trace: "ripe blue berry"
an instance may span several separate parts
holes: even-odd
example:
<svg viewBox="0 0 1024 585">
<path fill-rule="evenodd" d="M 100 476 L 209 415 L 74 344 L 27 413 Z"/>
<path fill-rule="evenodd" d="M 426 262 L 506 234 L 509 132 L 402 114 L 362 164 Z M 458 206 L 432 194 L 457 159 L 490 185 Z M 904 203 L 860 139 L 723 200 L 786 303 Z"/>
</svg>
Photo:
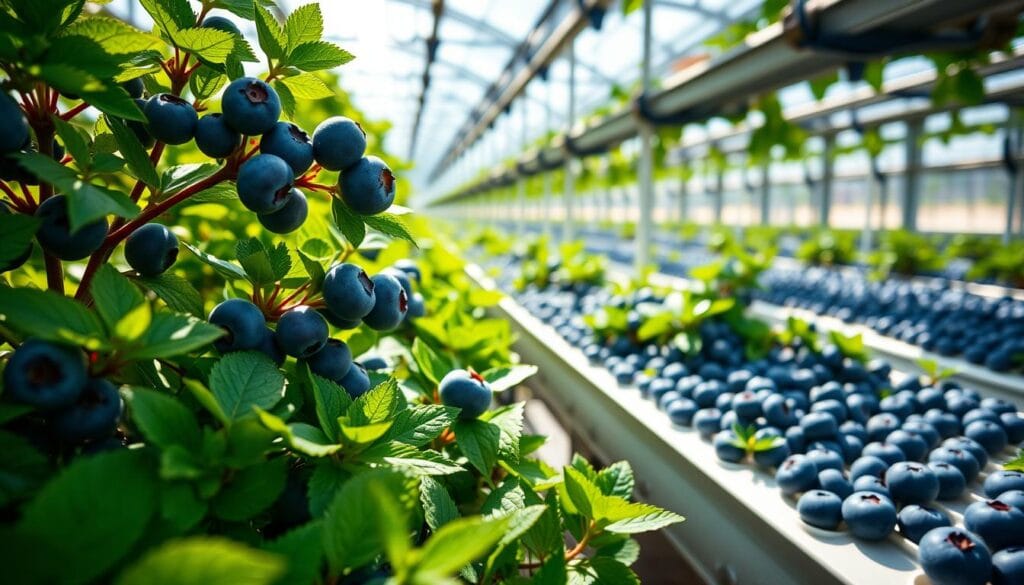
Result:
<svg viewBox="0 0 1024 585">
<path fill-rule="evenodd" d="M 939 483 L 939 491 L 936 499 L 942 501 L 946 501 L 958 499 L 966 488 L 966 480 L 960 470 L 950 463 L 938 461 L 928 462 L 928 466 L 935 474 Z"/>
<path fill-rule="evenodd" d="M 675 424 L 683 426 L 691 426 L 694 416 L 698 410 L 696 403 L 692 400 L 687 398 L 678 398 L 667 405 L 666 412 L 670 420 Z"/>
<path fill-rule="evenodd" d="M 900 449 L 907 460 L 912 461 L 921 461 L 928 452 L 929 447 L 926 441 L 918 435 L 901 429 L 898 429 L 890 433 L 886 440 L 886 444 L 893 445 Z"/>
<path fill-rule="evenodd" d="M 277 122 L 281 113 L 281 106 L 279 97 L 274 89 L 264 81 L 249 77 L 242 77 L 231 82 L 224 91 L 222 98 L 222 108 L 224 119 L 228 126 L 245 135 L 261 135 L 271 130 Z"/>
<path fill-rule="evenodd" d="M 406 319 L 413 319 L 423 317 L 426 313 L 424 297 L 420 293 L 415 293 L 409 298 L 408 305 L 408 309 L 406 315 Z"/>
<path fill-rule="evenodd" d="M 260 152 L 277 156 L 284 160 L 291 168 L 295 177 L 302 175 L 313 163 L 313 148 L 308 134 L 296 125 L 290 122 L 281 121 L 276 123 L 270 130 L 263 135 L 260 144 Z"/>
<path fill-rule="evenodd" d="M 342 319 L 326 308 L 324 308 L 319 310 L 321 314 L 329 324 L 339 329 L 345 330 L 346 329 L 353 329 L 359 327 L 362 323 L 361 319 L 350 320 Z"/>
<path fill-rule="evenodd" d="M 746 454 L 745 450 L 735 444 L 738 439 L 737 435 L 731 430 L 725 430 L 716 434 L 713 440 L 713 444 L 717 457 L 723 461 L 733 463 L 738 463 L 743 460 Z"/>
<path fill-rule="evenodd" d="M 853 486 L 854 492 L 868 492 L 877 493 L 889 497 L 890 493 L 883 479 L 880 477 L 869 475 L 859 477 L 853 481 Z"/>
<path fill-rule="evenodd" d="M 877 457 L 891 465 L 898 462 L 906 460 L 906 457 L 903 451 L 894 445 L 873 442 L 865 446 L 861 455 L 868 455 Z"/>
<path fill-rule="evenodd" d="M 180 145 L 192 140 L 195 135 L 198 119 L 197 113 L 190 103 L 173 94 L 163 93 L 151 97 L 145 104 L 144 113 L 147 119 L 149 133 L 158 141 L 173 145 Z"/>
<path fill-rule="evenodd" d="M 99 248 L 107 234 L 108 224 L 104 217 L 80 227 L 77 231 L 72 232 L 67 207 L 68 203 L 65 196 L 58 195 L 49 198 L 37 208 L 35 216 L 42 221 L 35 236 L 44 250 L 63 260 L 77 260 L 87 257 Z"/>
<path fill-rule="evenodd" d="M 36 339 L 29 339 L 21 344 L 11 356 L 3 372 L 4 394 L 18 401 L 45 410 L 50 410 L 69 406 L 77 400 L 87 380 L 86 360 L 84 355 L 80 350 Z"/>
<path fill-rule="evenodd" d="M 964 435 L 980 444 L 990 455 L 996 455 L 1006 448 L 1008 444 L 1008 437 L 1005 431 L 998 423 L 987 420 L 978 420 L 966 425 L 964 429 Z"/>
<path fill-rule="evenodd" d="M 444 376 L 439 385 L 439 393 L 442 403 L 447 406 L 460 408 L 459 418 L 463 420 L 472 420 L 477 418 L 487 410 L 491 402 L 492 394 L 489 384 L 476 372 L 464 370 L 453 370 Z"/>
<path fill-rule="evenodd" d="M 372 371 L 387 370 L 389 367 L 388 363 L 383 357 L 377 356 L 364 356 L 361 363 L 365 369 Z"/>
<path fill-rule="evenodd" d="M 946 447 L 940 447 L 932 451 L 929 455 L 929 462 L 942 462 L 953 466 L 958 469 L 965 479 L 966 482 L 971 482 L 976 478 L 980 470 L 980 466 L 978 461 L 973 454 L 966 450 L 948 446 Z"/>
<path fill-rule="evenodd" d="M 831 469 L 842 470 L 844 465 L 844 461 L 841 455 L 834 450 L 817 447 L 809 449 L 805 455 L 816 464 L 818 470 Z"/>
<path fill-rule="evenodd" d="M 362 215 L 375 215 L 388 209 L 394 201 L 396 180 L 391 170 L 383 160 L 373 156 L 369 156 L 361 159 L 354 165 L 345 169 L 339 178 L 340 195 L 343 201 L 355 212 Z"/>
<path fill-rule="evenodd" d="M 168 228 L 159 224 L 151 223 L 140 227 L 127 238 L 124 251 L 127 262 L 139 275 L 148 277 L 160 275 L 170 268 L 175 263 L 179 251 L 177 238 Z"/>
<path fill-rule="evenodd" d="M 954 437 L 943 441 L 942 446 L 963 450 L 973 455 L 979 465 L 979 469 L 983 469 L 987 466 L 988 460 L 988 453 L 982 445 L 973 439 L 962 437 Z M 969 477 L 968 481 L 972 480 Z"/>
<path fill-rule="evenodd" d="M 1016 412 L 1000 413 L 1000 422 L 1007 434 L 1009 442 L 1015 444 L 1019 443 L 1024 440 L 1024 418 Z"/>
<path fill-rule="evenodd" d="M 1006 470 L 998 470 L 988 475 L 984 482 L 983 487 L 986 497 L 994 498 L 1005 492 L 1012 490 L 1024 490 L 1024 473 L 1018 471 Z"/>
<path fill-rule="evenodd" d="M 122 411 L 122 403 L 120 395 L 116 387 L 105 379 L 90 379 L 85 385 L 76 402 L 70 406 L 55 413 L 50 420 L 56 435 L 64 440 L 75 442 L 104 438 L 115 430 Z"/>
<path fill-rule="evenodd" d="M 853 493 L 853 488 L 851 483 L 844 475 L 842 471 L 830 468 L 827 468 L 818 473 L 818 482 L 821 490 L 836 494 L 840 498 L 844 499 Z"/>
<path fill-rule="evenodd" d="M 236 181 L 236 186 L 241 202 L 249 209 L 259 214 L 265 214 L 280 210 L 288 201 L 292 194 L 293 175 L 291 169 L 284 160 L 274 155 L 260 154 L 248 160 L 240 167 Z"/>
<path fill-rule="evenodd" d="M 992 565 L 990 552 L 978 536 L 968 531 L 955 527 L 940 527 L 931 530 L 922 537 L 919 543 L 919 560 L 926 574 L 934 585 L 983 585 L 987 582 L 992 571 Z"/>
<path fill-rule="evenodd" d="M 286 356 L 277 345 L 275 332 L 268 327 L 264 327 L 264 332 L 261 340 L 256 349 L 258 351 L 262 353 L 272 360 L 276 365 L 280 366 L 284 363 Z"/>
<path fill-rule="evenodd" d="M 783 462 L 776 472 L 775 479 L 779 487 L 784 494 L 789 495 L 809 490 L 817 487 L 818 469 L 814 462 L 804 455 L 792 455 Z"/>
<path fill-rule="evenodd" d="M 370 312 L 362 318 L 369 327 L 379 331 L 386 331 L 394 329 L 400 325 L 408 308 L 408 299 L 404 290 L 398 280 L 389 274 L 381 273 L 372 277 L 375 300 L 374 305 Z"/>
<path fill-rule="evenodd" d="M 926 533 L 935 528 L 951 526 L 950 521 L 946 514 L 933 508 L 913 504 L 904 507 L 898 512 L 897 523 L 900 532 L 905 538 L 917 544 Z"/>
<path fill-rule="evenodd" d="M 811 441 L 821 439 L 834 439 L 838 432 L 838 424 L 834 416 L 826 412 L 813 412 L 805 415 L 800 421 L 800 425 L 803 429 L 806 438 Z"/>
<path fill-rule="evenodd" d="M 237 35 L 241 34 L 239 29 L 234 22 L 227 18 L 219 16 L 208 16 L 202 21 L 201 27 L 210 28 Z"/>
<path fill-rule="evenodd" d="M 411 279 L 415 280 L 417 284 L 420 284 L 422 280 L 422 274 L 419 267 L 413 260 L 407 259 L 399 259 L 393 265 L 393 267 L 406 272 Z"/>
<path fill-rule="evenodd" d="M 340 319 L 348 321 L 360 320 L 364 317 L 374 308 L 376 299 L 374 282 L 361 267 L 350 263 L 342 263 L 331 268 L 326 274 L 322 289 L 324 300 L 331 313 Z"/>
<path fill-rule="evenodd" d="M 1019 585 L 1024 583 L 1024 547 L 1011 547 L 995 553 L 992 557 L 992 563 L 993 567 L 992 576 L 992 585 Z"/>
<path fill-rule="evenodd" d="M 29 127 L 26 117 L 18 104 L 7 93 L 0 93 L 0 153 L 8 153 L 20 150 L 29 140 Z"/>
<path fill-rule="evenodd" d="M 370 390 L 371 384 L 368 374 L 364 366 L 357 362 L 354 362 L 345 376 L 338 382 L 354 400 L 363 394 Z"/>
<path fill-rule="evenodd" d="M 274 233 L 283 234 L 291 233 L 301 227 L 308 216 L 308 202 L 303 192 L 293 188 L 283 207 L 276 211 L 261 214 L 257 214 L 257 219 L 266 229 Z"/>
<path fill-rule="evenodd" d="M 936 498 L 939 492 L 939 482 L 937 476 L 930 468 L 923 464 L 914 462 L 897 462 L 886 471 L 884 479 L 893 500 L 901 504 L 927 504 Z"/>
<path fill-rule="evenodd" d="M 890 465 L 876 456 L 865 455 L 855 460 L 851 467 L 850 476 L 853 481 L 863 476 L 881 477 Z"/>
<path fill-rule="evenodd" d="M 141 77 L 137 77 L 121 83 L 121 87 L 134 99 L 142 98 L 145 90 L 145 86 Z"/>
<path fill-rule="evenodd" d="M 334 339 L 328 339 L 325 345 L 317 352 L 304 360 L 313 373 L 339 383 L 348 373 L 353 363 L 351 351 L 347 345 L 342 341 Z"/>
<path fill-rule="evenodd" d="M 279 318 L 275 335 L 275 339 L 278 345 L 286 354 L 296 357 L 307 358 L 318 352 L 326 343 L 329 333 L 328 325 L 323 317 L 314 309 L 307 306 L 298 306 L 286 312 Z"/>
<path fill-rule="evenodd" d="M 208 157 L 220 159 L 225 158 L 232 154 L 242 143 L 242 136 L 236 131 L 227 126 L 222 115 L 214 112 L 203 117 L 197 123 L 195 135 L 195 143 L 199 150 Z"/>
<path fill-rule="evenodd" d="M 1024 511 L 1024 490 L 1009 490 L 999 495 L 996 499 Z"/>
<path fill-rule="evenodd" d="M 996 499 L 976 502 L 966 508 L 963 519 L 965 527 L 982 538 L 991 551 L 997 551 L 1012 546 L 1024 546 L 1024 512 L 1017 508 L 1000 500 Z"/>
<path fill-rule="evenodd" d="M 844 500 L 842 506 L 842 515 L 851 533 L 858 538 L 875 541 L 883 539 L 893 531 L 897 518 L 895 506 L 886 496 L 877 493 L 859 491 L 854 493 Z"/>
<path fill-rule="evenodd" d="M 366 136 L 361 127 L 351 119 L 339 115 L 325 120 L 315 129 L 312 140 L 314 158 L 325 169 L 335 171 L 342 171 L 359 162 L 365 153 L 366 145 Z"/>
<path fill-rule="evenodd" d="M 780 438 L 776 445 L 764 450 L 754 452 L 753 457 L 756 464 L 764 468 L 775 468 L 782 464 L 792 453 L 791 449 L 785 440 Z"/>
<path fill-rule="evenodd" d="M 720 430 L 720 424 L 722 413 L 716 408 L 702 408 L 693 415 L 693 426 L 703 438 L 708 438 Z"/>
<path fill-rule="evenodd" d="M 837 494 L 823 490 L 813 490 L 805 493 L 800 497 L 797 503 L 797 509 L 802 521 L 812 526 L 827 530 L 836 530 L 843 519 L 842 514 L 843 500 Z"/>
<path fill-rule="evenodd" d="M 247 350 L 258 350 L 265 337 L 266 323 L 264 315 L 256 305 L 243 299 L 229 299 L 218 304 L 211 312 L 209 316 L 209 322 L 226 330 L 227 334 L 213 343 L 215 348 L 222 353 Z"/>
</svg>

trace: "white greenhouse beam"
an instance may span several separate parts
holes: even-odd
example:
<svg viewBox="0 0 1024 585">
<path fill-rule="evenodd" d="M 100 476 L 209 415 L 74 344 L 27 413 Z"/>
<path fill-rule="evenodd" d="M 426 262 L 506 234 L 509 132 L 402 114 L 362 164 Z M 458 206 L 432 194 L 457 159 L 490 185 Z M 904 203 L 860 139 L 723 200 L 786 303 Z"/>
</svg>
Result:
<svg viewBox="0 0 1024 585">
<path fill-rule="evenodd" d="M 639 125 L 640 149 L 638 171 L 639 195 L 639 214 L 634 241 L 636 248 L 634 256 L 635 260 L 635 276 L 641 277 L 649 263 L 653 228 L 653 205 L 654 197 L 653 174 L 653 147 L 654 129 L 649 122 L 641 121 Z M 647 0 L 643 5 L 642 53 L 641 76 L 642 90 L 645 94 L 650 91 L 652 84 L 651 62 L 652 58 L 653 16 L 653 1 Z"/>
</svg>

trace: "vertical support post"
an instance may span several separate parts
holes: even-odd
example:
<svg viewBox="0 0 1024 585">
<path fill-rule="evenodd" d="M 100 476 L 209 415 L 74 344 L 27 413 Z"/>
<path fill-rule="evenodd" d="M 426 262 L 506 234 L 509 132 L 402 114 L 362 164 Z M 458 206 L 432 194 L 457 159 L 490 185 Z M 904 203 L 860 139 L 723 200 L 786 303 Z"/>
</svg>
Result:
<svg viewBox="0 0 1024 585">
<path fill-rule="evenodd" d="M 924 127 L 924 119 L 916 119 L 907 122 L 905 142 L 906 156 L 906 170 L 904 176 L 904 195 L 902 213 L 902 229 L 916 232 L 921 176 L 922 156 L 921 139 Z"/>
<path fill-rule="evenodd" d="M 769 225 L 770 221 L 771 188 L 770 177 L 770 163 L 766 161 L 762 164 L 761 171 L 760 200 L 760 221 L 761 225 Z"/>
<path fill-rule="evenodd" d="M 574 204 L 575 170 L 576 160 L 567 153 L 564 170 L 563 206 L 565 214 L 563 228 L 563 242 L 569 242 L 575 239 L 575 219 L 573 211 Z M 571 133 L 576 115 L 576 73 L 575 40 L 569 41 L 568 52 L 569 75 L 568 84 L 568 100 L 566 130 L 567 135 Z"/>
<path fill-rule="evenodd" d="M 550 239 L 551 233 L 552 199 L 552 173 L 548 170 L 543 170 L 543 201 L 542 205 L 543 229 L 543 233 L 546 239 Z M 552 82 L 549 80 L 545 82 L 545 129 L 552 128 L 553 119 L 552 112 L 551 87 Z"/>
<path fill-rule="evenodd" d="M 714 223 L 719 226 L 722 222 L 724 206 L 724 168 L 719 168 L 715 170 L 715 184 L 713 193 L 714 201 Z"/>
<path fill-rule="evenodd" d="M 870 168 L 868 182 L 869 186 L 867 194 L 867 200 L 865 206 L 865 224 L 861 235 L 860 248 L 860 253 L 865 259 L 871 250 L 873 235 L 873 214 L 876 196 L 884 189 L 878 165 L 877 157 L 872 155 L 870 161 Z"/>
<path fill-rule="evenodd" d="M 642 120 L 639 124 L 640 149 L 638 171 L 638 192 L 639 214 L 635 242 L 635 274 L 640 277 L 651 261 L 650 254 L 653 226 L 654 191 L 653 186 L 653 149 L 654 129 L 649 122 Z M 651 88 L 652 32 L 653 8 L 654 2 L 649 0 L 643 4 L 642 70 L 642 91 L 646 94 Z"/>
<path fill-rule="evenodd" d="M 819 218 L 819 223 L 821 227 L 828 227 L 830 219 L 830 215 L 833 191 L 834 166 L 833 153 L 835 145 L 835 134 L 829 134 L 824 137 L 824 146 L 822 154 L 822 174 L 820 182 Z"/>
<path fill-rule="evenodd" d="M 518 230 L 521 235 L 526 234 L 527 208 L 526 177 L 517 171 L 517 184 L 519 204 L 518 217 Z M 528 122 L 528 97 L 527 93 L 528 89 L 524 87 L 524 95 L 520 105 L 521 126 L 520 131 L 520 148 L 524 150 L 527 142 Z"/>
<path fill-rule="evenodd" d="M 688 219 L 688 172 L 685 166 L 686 161 L 683 158 L 680 162 L 681 166 L 679 185 L 679 206 L 678 204 L 679 221 L 680 225 Z"/>
</svg>

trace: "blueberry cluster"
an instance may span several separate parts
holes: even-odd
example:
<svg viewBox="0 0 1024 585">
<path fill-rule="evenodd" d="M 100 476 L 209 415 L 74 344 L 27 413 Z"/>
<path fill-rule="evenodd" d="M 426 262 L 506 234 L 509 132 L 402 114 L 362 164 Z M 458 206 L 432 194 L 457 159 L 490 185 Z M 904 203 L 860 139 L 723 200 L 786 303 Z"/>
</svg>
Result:
<svg viewBox="0 0 1024 585">
<path fill-rule="evenodd" d="M 1015 368 L 1014 356 L 1024 353 L 1024 301 L 1011 298 L 989 298 L 937 285 L 927 285 L 900 280 L 869 281 L 864 277 L 823 269 L 810 269 L 801 271 L 772 271 L 764 276 L 764 289 L 757 293 L 758 298 L 777 305 L 802 308 L 823 315 L 830 315 L 847 322 L 862 323 L 878 332 L 947 356 L 962 355 L 965 359 L 997 371 L 1006 371 Z"/>
<path fill-rule="evenodd" d="M 41 413 L 42 419 L 48 427 L 47 438 L 54 437 L 67 443 L 78 444 L 103 440 L 113 435 L 122 411 L 122 400 L 117 388 L 109 381 L 90 374 L 86 356 L 80 349 L 39 339 L 28 339 L 18 346 L 10 358 L 3 372 L 4 393 L 16 401 L 36 408 Z"/>
<path fill-rule="evenodd" d="M 323 308 L 317 309 L 305 304 L 292 307 L 278 316 L 275 329 L 271 329 L 262 310 L 249 300 L 235 298 L 221 302 L 210 313 L 209 322 L 224 329 L 227 334 L 215 342 L 215 348 L 222 353 L 238 351 L 260 351 L 280 366 L 289 355 L 307 365 L 312 372 L 340 384 L 354 399 L 371 389 L 368 371 L 385 367 L 387 363 L 355 362 L 350 349 L 343 341 L 329 337 L 329 323 L 340 329 L 351 329 L 363 324 L 380 331 L 394 330 L 407 319 L 419 317 L 425 313 L 424 300 L 413 288 L 412 281 L 420 282 L 421 272 L 413 261 L 403 260 L 370 278 L 360 266 L 349 263 L 337 264 L 328 271 L 323 284 Z"/>
</svg>

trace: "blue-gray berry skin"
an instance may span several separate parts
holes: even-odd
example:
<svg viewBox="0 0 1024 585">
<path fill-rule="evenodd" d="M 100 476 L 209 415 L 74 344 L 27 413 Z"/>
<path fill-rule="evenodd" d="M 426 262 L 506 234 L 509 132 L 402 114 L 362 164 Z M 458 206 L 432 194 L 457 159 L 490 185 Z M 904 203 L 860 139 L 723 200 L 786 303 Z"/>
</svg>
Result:
<svg viewBox="0 0 1024 585">
<path fill-rule="evenodd" d="M 992 573 L 992 563 L 991 554 L 985 544 L 978 535 L 957 527 L 939 527 L 927 532 L 919 541 L 919 560 L 924 571 L 934 585 L 985 585 Z"/>
<path fill-rule="evenodd" d="M 276 156 L 267 154 L 259 154 L 248 160 L 240 167 L 236 181 L 236 188 L 242 203 L 249 209 L 258 214 L 272 213 L 279 210 L 285 206 L 292 194 L 293 176 L 291 169 L 284 160 Z"/>
<path fill-rule="evenodd" d="M 308 134 L 292 122 L 279 121 L 266 133 L 262 137 L 260 143 L 260 152 L 275 155 L 283 159 L 292 169 L 295 177 L 302 175 L 313 163 L 313 148 Z"/>
<path fill-rule="evenodd" d="M 185 144 L 194 138 L 198 121 L 198 116 L 193 106 L 188 102 L 172 94 L 164 93 L 152 96 L 146 103 L 144 110 L 147 122 L 149 133 L 158 141 L 173 145 Z"/>
<path fill-rule="evenodd" d="M 297 189 L 293 189 L 284 206 L 279 210 L 263 214 L 257 214 L 258 221 L 269 231 L 279 234 L 285 234 L 293 232 L 302 226 L 308 216 L 308 202 L 305 195 Z"/>
<path fill-rule="evenodd" d="M 325 344 L 328 338 L 329 330 L 326 320 L 313 308 L 306 306 L 298 306 L 284 313 L 278 320 L 275 339 L 282 351 L 294 357 L 307 358 L 318 352 Z"/>
<path fill-rule="evenodd" d="M 345 321 L 360 320 L 368 314 L 374 307 L 376 298 L 374 282 L 360 266 L 349 263 L 342 263 L 331 268 L 326 274 L 322 288 L 322 294 L 328 310 L 339 319 Z"/>
<path fill-rule="evenodd" d="M 367 371 L 360 363 L 353 363 L 348 372 L 339 382 L 339 383 L 353 399 L 357 398 L 370 390 L 371 384 Z"/>
<path fill-rule="evenodd" d="M 987 420 L 977 420 L 964 426 L 964 435 L 980 444 L 987 451 L 989 455 L 996 455 L 1005 449 L 1008 444 L 1008 437 L 1005 431 L 1000 424 Z"/>
<path fill-rule="evenodd" d="M 261 340 L 256 349 L 272 360 L 277 366 L 282 366 L 287 356 L 277 345 L 275 332 L 268 327 L 264 327 L 264 333 Z"/>
<path fill-rule="evenodd" d="M 319 310 L 321 314 L 329 324 L 339 329 L 345 330 L 350 329 L 354 329 L 362 325 L 361 319 L 350 320 L 344 319 L 336 315 L 327 308 L 323 308 Z"/>
<path fill-rule="evenodd" d="M 993 567 L 992 576 L 992 585 L 1019 585 L 1024 583 L 1024 547 L 1011 547 L 995 553 L 992 557 L 992 563 Z"/>
<path fill-rule="evenodd" d="M 725 430 L 716 434 L 713 439 L 713 444 L 717 457 L 722 461 L 730 463 L 738 463 L 742 461 L 746 454 L 745 450 L 739 447 L 734 443 L 738 438 L 736 434 L 731 430 Z"/>
<path fill-rule="evenodd" d="M 964 512 L 963 522 L 965 527 L 982 538 L 991 551 L 996 551 L 1013 546 L 1024 546 L 1024 512 L 1017 508 L 1007 503 L 997 499 L 976 502 L 968 506 Z"/>
<path fill-rule="evenodd" d="M 777 484 L 784 494 L 791 495 L 815 488 L 818 484 L 818 469 L 814 462 L 805 455 L 795 454 L 785 460 L 776 472 L 775 479 Z"/>
<path fill-rule="evenodd" d="M 934 500 L 939 492 L 939 481 L 937 475 L 925 464 L 914 462 L 898 462 L 890 467 L 886 472 L 884 478 L 893 500 L 901 504 L 926 504 Z"/>
<path fill-rule="evenodd" d="M 80 395 L 87 380 L 86 360 L 84 354 L 78 349 L 36 339 L 29 339 L 22 343 L 11 356 L 3 372 L 4 395 L 26 404 L 45 410 L 50 410 L 66 407 L 74 403 Z"/>
<path fill-rule="evenodd" d="M 125 244 L 125 257 L 130 266 L 141 276 L 151 277 L 162 274 L 174 264 L 178 256 L 179 246 L 177 237 L 166 227 L 160 224 L 150 223 L 139 228 L 128 237 Z"/>
<path fill-rule="evenodd" d="M 241 134 L 250 136 L 261 135 L 271 130 L 277 122 L 281 113 L 281 105 L 279 97 L 274 89 L 264 81 L 249 77 L 242 77 L 231 82 L 224 91 L 222 98 L 222 110 L 226 124 Z"/>
<path fill-rule="evenodd" d="M 389 274 L 381 273 L 372 277 L 375 300 L 374 305 L 370 312 L 363 318 L 363 322 L 373 329 L 380 331 L 387 331 L 397 328 L 402 322 L 408 310 L 408 298 L 400 282 L 394 277 Z"/>
<path fill-rule="evenodd" d="M 965 449 L 949 446 L 944 446 L 933 450 L 929 455 L 928 459 L 930 463 L 946 463 L 958 469 L 964 477 L 966 482 L 971 482 L 976 478 L 980 471 L 980 464 L 973 454 Z"/>
<path fill-rule="evenodd" d="M 142 98 L 145 90 L 145 86 L 141 77 L 137 77 L 121 83 L 121 87 L 134 99 Z"/>
<path fill-rule="evenodd" d="M 809 525 L 826 530 L 836 530 L 842 520 L 842 499 L 834 493 L 824 490 L 814 490 L 804 493 L 797 502 L 797 510 L 802 520 Z"/>
<path fill-rule="evenodd" d="M 205 28 L 210 28 L 237 35 L 241 34 L 239 29 L 235 23 L 229 19 L 221 16 L 207 16 L 200 25 Z"/>
<path fill-rule="evenodd" d="M 340 195 L 345 204 L 355 212 L 362 215 L 375 215 L 388 209 L 394 201 L 396 190 L 396 179 L 391 170 L 384 161 L 374 156 L 366 156 L 342 172 L 339 178 Z"/>
<path fill-rule="evenodd" d="M 256 305 L 243 299 L 229 299 L 218 304 L 211 312 L 208 319 L 210 323 L 225 329 L 226 335 L 214 342 L 215 348 L 222 353 L 249 350 L 259 350 L 265 338 L 266 322 L 264 315 Z"/>
<path fill-rule="evenodd" d="M 8 153 L 20 150 L 29 140 L 29 125 L 19 105 L 7 93 L 0 93 L 0 153 Z"/>
<path fill-rule="evenodd" d="M 946 514 L 937 509 L 914 504 L 905 506 L 900 510 L 897 516 L 897 524 L 900 532 L 905 538 L 917 544 L 925 534 L 936 528 L 950 526 L 950 520 Z"/>
<path fill-rule="evenodd" d="M 959 499 L 966 488 L 966 479 L 959 469 L 949 463 L 938 461 L 933 461 L 928 463 L 929 468 L 935 473 L 939 483 L 939 491 L 936 499 L 940 501 L 947 501 Z"/>
<path fill-rule="evenodd" d="M 361 127 L 354 121 L 341 115 L 324 120 L 315 130 L 312 141 L 314 159 L 325 169 L 335 171 L 342 171 L 355 164 L 363 157 L 366 149 L 366 136 Z"/>
<path fill-rule="evenodd" d="M 318 351 L 304 360 L 313 373 L 338 383 L 347 375 L 353 363 L 351 351 L 347 345 L 342 341 L 334 339 L 328 339 L 325 345 Z"/>
<path fill-rule="evenodd" d="M 896 508 L 888 497 L 877 493 L 858 491 L 849 496 L 843 501 L 842 510 L 843 517 L 851 533 L 858 538 L 874 541 L 881 540 L 893 532 L 896 524 L 897 516 Z"/>
<path fill-rule="evenodd" d="M 195 135 L 195 143 L 199 150 L 208 157 L 220 159 L 225 158 L 232 154 L 242 143 L 242 135 L 229 127 L 225 122 L 222 114 L 214 113 L 205 115 L 197 123 Z"/>
<path fill-rule="evenodd" d="M 487 410 L 491 403 L 492 393 L 489 385 L 479 374 L 465 370 L 453 370 L 444 376 L 439 385 L 439 393 L 442 403 L 448 406 L 460 408 L 459 418 L 463 420 L 472 420 L 477 418 Z"/>
<path fill-rule="evenodd" d="M 56 435 L 66 441 L 77 442 L 100 439 L 111 434 L 115 430 L 123 408 L 121 397 L 116 387 L 107 380 L 97 378 L 87 381 L 76 403 L 53 414 L 50 421 Z"/>
<path fill-rule="evenodd" d="M 1024 490 L 1024 472 L 1003 469 L 992 472 L 985 479 L 983 486 L 986 497 L 991 498 L 995 498 L 1005 492 L 1013 490 Z"/>
<path fill-rule="evenodd" d="M 80 260 L 90 255 L 100 247 L 107 234 L 108 224 L 104 217 L 80 227 L 77 231 L 72 232 L 66 197 L 61 194 L 49 198 L 37 208 L 35 216 L 42 221 L 35 235 L 44 250 L 63 260 Z"/>
</svg>

